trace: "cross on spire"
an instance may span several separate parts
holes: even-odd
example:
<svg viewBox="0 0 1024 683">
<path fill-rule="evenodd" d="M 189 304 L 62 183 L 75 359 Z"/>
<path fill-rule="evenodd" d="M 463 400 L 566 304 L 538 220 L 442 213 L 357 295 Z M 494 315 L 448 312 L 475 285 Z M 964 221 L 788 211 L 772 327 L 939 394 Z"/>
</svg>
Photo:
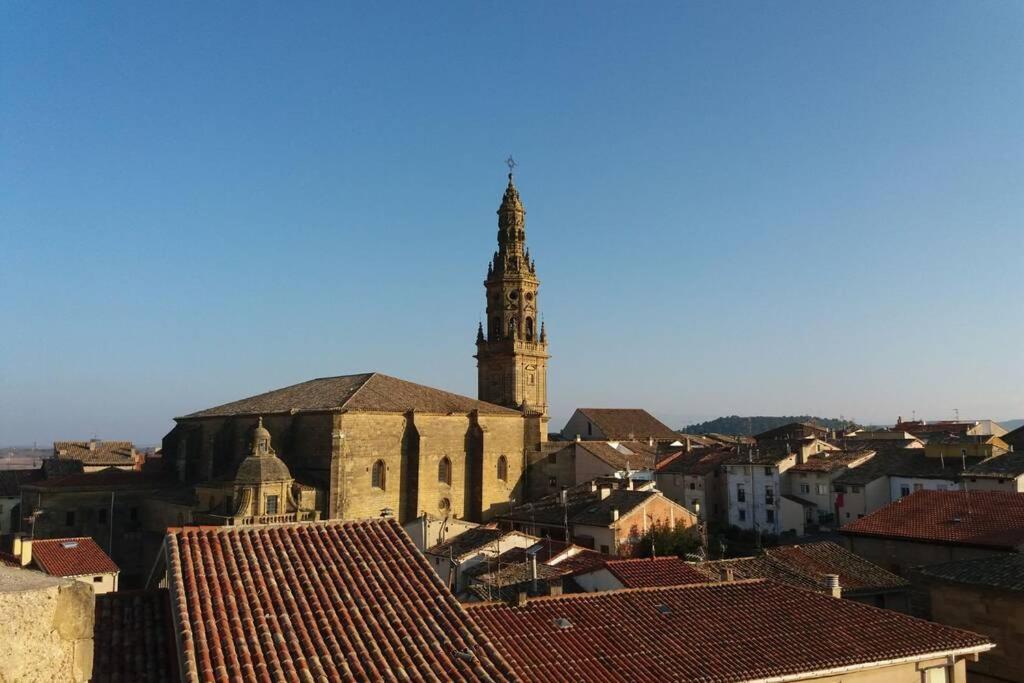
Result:
<svg viewBox="0 0 1024 683">
<path fill-rule="evenodd" d="M 505 161 L 505 162 L 509 169 L 509 177 L 511 177 L 517 164 L 511 154 Z"/>
</svg>

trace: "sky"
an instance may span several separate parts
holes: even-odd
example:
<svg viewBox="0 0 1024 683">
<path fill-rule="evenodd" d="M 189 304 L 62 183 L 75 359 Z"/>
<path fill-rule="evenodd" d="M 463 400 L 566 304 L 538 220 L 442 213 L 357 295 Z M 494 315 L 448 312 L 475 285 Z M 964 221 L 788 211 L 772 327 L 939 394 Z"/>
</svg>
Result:
<svg viewBox="0 0 1024 683">
<path fill-rule="evenodd" d="M 516 180 L 527 210 L 527 238 L 542 283 L 539 300 L 550 340 L 549 397 L 554 430 L 578 407 L 644 407 L 674 427 L 721 415 L 808 414 L 890 424 L 898 417 L 1024 418 L 1024 4 L 1017 2 L 695 2 L 207 3 L 53 3 L 34 0 L 0 4 L 0 446 L 93 437 L 157 444 L 179 415 L 316 377 L 375 371 L 472 396 L 476 393 L 474 342 L 509 154 L 518 161 Z"/>
</svg>

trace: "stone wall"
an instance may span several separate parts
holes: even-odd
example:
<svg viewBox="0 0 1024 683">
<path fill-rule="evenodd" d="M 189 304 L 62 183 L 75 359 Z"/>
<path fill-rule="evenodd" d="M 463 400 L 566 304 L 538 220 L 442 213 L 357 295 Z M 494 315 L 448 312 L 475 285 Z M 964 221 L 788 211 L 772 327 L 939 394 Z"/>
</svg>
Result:
<svg viewBox="0 0 1024 683">
<path fill-rule="evenodd" d="M 93 639 L 95 598 L 91 587 L 79 581 L 49 577 L 40 573 L 14 568 L 0 567 L 0 642 L 0 681 L 50 681 L 57 682 L 90 680 L 92 673 Z"/>
<path fill-rule="evenodd" d="M 999 550 L 953 545 L 949 545 L 848 535 L 843 535 L 842 544 L 852 552 L 894 573 L 904 576 L 911 567 L 984 557 L 999 554 Z"/>
</svg>

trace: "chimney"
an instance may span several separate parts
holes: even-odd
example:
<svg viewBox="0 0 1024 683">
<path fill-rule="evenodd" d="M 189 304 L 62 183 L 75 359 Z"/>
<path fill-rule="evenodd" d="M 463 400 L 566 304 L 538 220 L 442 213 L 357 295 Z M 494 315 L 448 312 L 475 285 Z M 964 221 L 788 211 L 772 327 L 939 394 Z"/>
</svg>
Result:
<svg viewBox="0 0 1024 683">
<path fill-rule="evenodd" d="M 654 441 L 653 436 L 650 436 L 648 440 L 648 446 L 654 446 Z"/>
<path fill-rule="evenodd" d="M 16 537 L 14 542 L 13 553 L 20 561 L 20 565 L 24 567 L 30 565 L 32 562 L 32 540 L 25 538 L 20 538 Z"/>
<path fill-rule="evenodd" d="M 720 581 L 725 582 L 730 582 L 734 581 L 734 575 L 733 568 L 727 566 L 720 569 Z"/>
<path fill-rule="evenodd" d="M 581 436 L 580 434 L 576 434 L 575 437 L 575 441 L 577 442 L 581 441 Z"/>
<path fill-rule="evenodd" d="M 90 451 L 95 451 L 97 446 L 97 440 L 94 438 L 89 441 L 88 447 Z"/>
<path fill-rule="evenodd" d="M 606 499 L 610 495 L 611 491 L 610 487 L 602 486 L 600 488 L 600 499 L 602 500 Z"/>
<path fill-rule="evenodd" d="M 634 488 L 634 483 L 632 478 L 627 476 L 626 483 L 626 489 L 629 490 L 633 490 Z"/>
<path fill-rule="evenodd" d="M 842 594 L 842 590 L 839 581 L 839 576 L 835 574 L 826 574 L 824 577 L 824 582 L 825 586 L 829 591 L 832 597 L 841 598 Z"/>
<path fill-rule="evenodd" d="M 532 585 L 535 593 L 537 592 L 538 577 L 537 560 L 536 553 L 531 555 L 531 564 L 530 568 Z"/>
<path fill-rule="evenodd" d="M 598 485 L 596 480 L 591 480 L 589 483 L 589 490 L 592 494 L 593 493 L 597 492 L 598 489 Z"/>
<path fill-rule="evenodd" d="M 692 448 L 691 441 L 689 437 L 685 437 L 685 451 L 687 452 L 691 452 Z"/>
<path fill-rule="evenodd" d="M 619 519 L 619 512 L 618 508 L 612 508 L 611 511 L 612 521 L 616 523 Z"/>
<path fill-rule="evenodd" d="M 514 607 L 524 607 L 527 603 L 527 598 L 528 598 L 526 590 L 521 587 L 516 592 L 513 604 Z"/>
</svg>

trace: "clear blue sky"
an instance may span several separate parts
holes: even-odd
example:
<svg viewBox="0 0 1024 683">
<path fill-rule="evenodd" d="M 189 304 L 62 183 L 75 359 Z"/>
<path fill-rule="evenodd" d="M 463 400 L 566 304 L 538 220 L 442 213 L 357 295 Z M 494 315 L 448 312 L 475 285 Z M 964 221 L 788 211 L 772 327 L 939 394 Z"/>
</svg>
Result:
<svg viewBox="0 0 1024 683">
<path fill-rule="evenodd" d="M 724 414 L 817 414 L 889 422 L 916 409 L 918 417 L 1024 418 L 1024 4 L 1017 2 L 893 2 L 415 3 L 49 3 L 32 0 L 0 7 L 0 345 L 0 444 L 98 436 L 157 442 L 177 415 L 314 377 L 373 370 L 474 396 L 474 339 L 508 154 L 515 154 L 551 345 L 550 396 L 556 429 L 576 406 L 643 406 L 674 425 Z"/>
</svg>

